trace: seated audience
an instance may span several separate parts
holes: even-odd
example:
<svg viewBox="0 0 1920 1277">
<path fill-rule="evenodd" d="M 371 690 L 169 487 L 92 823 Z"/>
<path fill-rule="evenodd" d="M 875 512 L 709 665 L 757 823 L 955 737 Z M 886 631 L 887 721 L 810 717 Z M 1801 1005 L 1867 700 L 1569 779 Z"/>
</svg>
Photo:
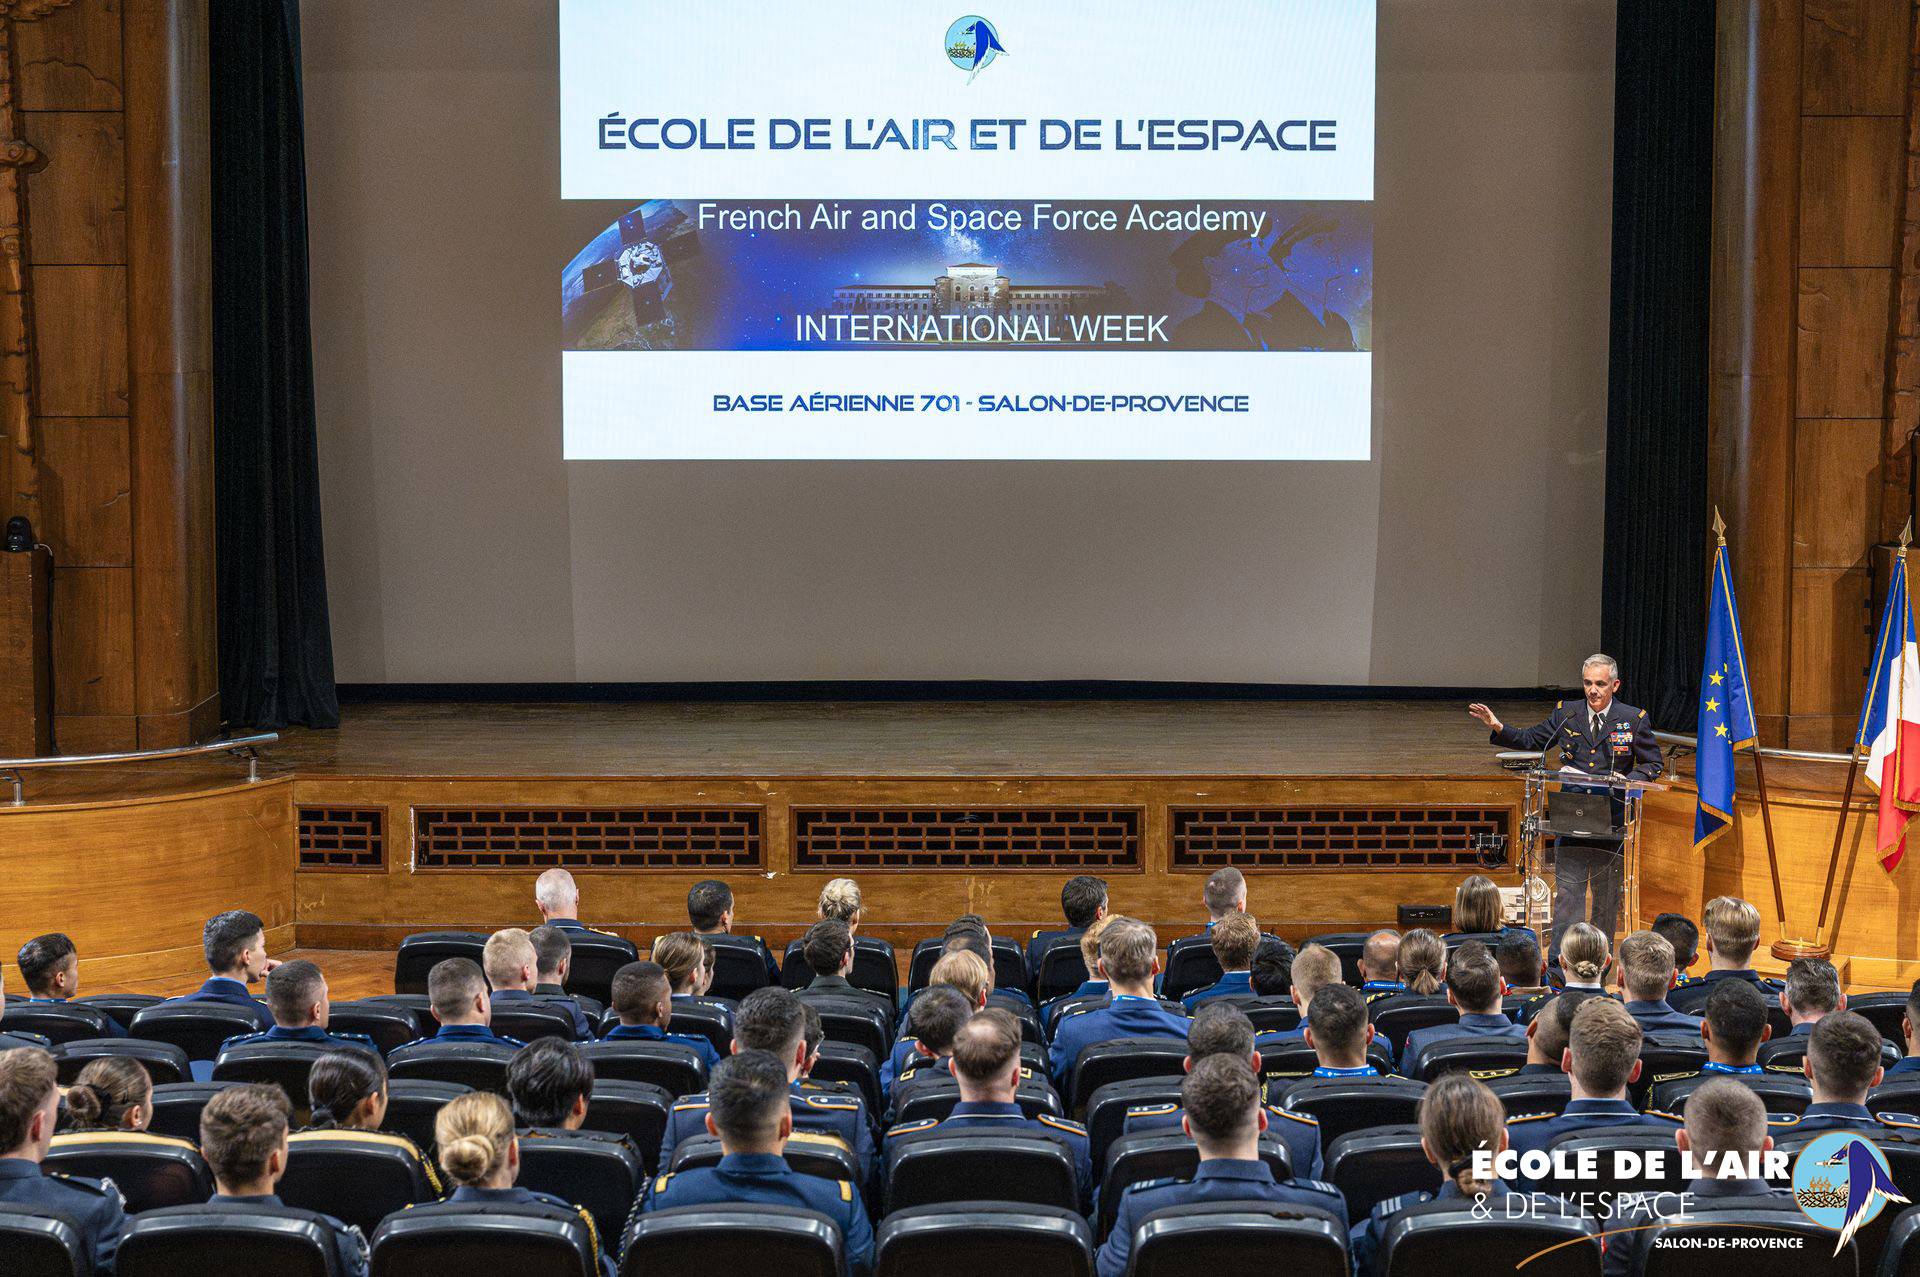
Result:
<svg viewBox="0 0 1920 1277">
<path fill-rule="evenodd" d="M 1258 1077 L 1263 1060 L 1256 1047 L 1254 1027 L 1244 1012 L 1231 1004 L 1217 1003 L 1200 1008 L 1188 1034 L 1188 1054 L 1182 1064 L 1188 1074 L 1198 1062 L 1216 1054 L 1247 1060 Z M 1268 1134 L 1286 1144 L 1295 1177 L 1316 1179 L 1320 1173 L 1322 1153 L 1318 1120 L 1311 1116 L 1268 1105 Z M 1180 1126 L 1185 1112 L 1175 1103 L 1130 1106 L 1123 1120 L 1122 1134 Z"/>
<path fill-rule="evenodd" d="M 1386 1235 L 1394 1220 L 1411 1207 L 1439 1200 L 1467 1210 L 1483 1202 L 1495 1212 L 1503 1212 L 1508 1185 L 1496 1179 L 1474 1179 L 1472 1172 L 1473 1155 L 1484 1149 L 1496 1155 L 1508 1147 L 1504 1110 L 1499 1099 L 1482 1083 L 1463 1073 L 1448 1073 L 1431 1084 L 1419 1104 L 1419 1121 L 1422 1153 L 1441 1174 L 1442 1182 L 1438 1192 L 1420 1190 L 1389 1198 L 1375 1205 L 1368 1218 L 1351 1229 L 1351 1259 L 1356 1277 L 1383 1277 L 1382 1254 Z"/>
<path fill-rule="evenodd" d="M 611 1009 L 620 1023 L 605 1033 L 603 1040 L 667 1041 L 688 1047 L 696 1052 L 709 1070 L 719 1063 L 719 1055 L 705 1036 L 668 1033 L 672 1015 L 671 986 L 664 968 L 651 960 L 624 964 L 615 974 L 611 986 Z"/>
<path fill-rule="evenodd" d="M 1539 995 L 1547 992 L 1545 960 L 1537 938 L 1523 928 L 1510 928 L 1503 934 L 1495 950 L 1496 961 L 1511 994 Z"/>
<path fill-rule="evenodd" d="M 1749 901 L 1723 896 L 1708 901 L 1703 913 L 1708 969 L 1701 979 L 1676 988 L 1668 997 L 1669 1003 L 1682 1013 L 1694 1013 L 1702 1007 L 1713 983 L 1734 978 L 1753 984 L 1770 1000 L 1778 996 L 1784 986 L 1780 982 L 1760 976 L 1750 965 L 1751 956 L 1759 941 L 1760 919 L 1758 911 Z"/>
<path fill-rule="evenodd" d="M 1626 1008 L 1640 1024 L 1644 1033 L 1671 1032 L 1693 1035 L 1700 1033 L 1701 1019 L 1674 1010 L 1666 1000 L 1668 991 L 1675 985 L 1675 971 L 1672 947 L 1666 939 L 1651 931 L 1636 931 L 1623 938 L 1619 947 L 1618 961 L 1621 986 Z"/>
<path fill-rule="evenodd" d="M 1751 1166 L 1754 1155 L 1773 1149 L 1768 1117 L 1760 1096 L 1731 1080 L 1706 1082 L 1687 1099 L 1683 1125 L 1675 1133 L 1676 1148 L 1690 1154 L 1705 1176 L 1692 1180 L 1684 1190 L 1690 1197 L 1689 1215 L 1708 1213 L 1717 1208 L 1799 1210 L 1790 1187 L 1776 1187 L 1764 1180 L 1719 1173 L 1728 1154 L 1740 1154 L 1743 1169 Z M 1619 1202 L 1616 1219 L 1607 1226 L 1620 1231 L 1606 1240 L 1603 1271 L 1607 1277 L 1624 1277 L 1645 1270 L 1658 1204 L 1642 1195 Z M 1673 1206 L 1670 1198 L 1664 1209 L 1670 1216 Z"/>
<path fill-rule="evenodd" d="M 1409 994 L 1430 996 L 1442 992 L 1448 954 L 1440 936 L 1428 929 L 1418 928 L 1408 932 L 1401 938 L 1397 952 L 1399 979 Z"/>
<path fill-rule="evenodd" d="M 578 1131 L 586 1120 L 594 1082 L 594 1068 L 577 1045 L 553 1037 L 537 1039 L 516 1053 L 508 1068 L 507 1089 L 516 1124 L 523 1133 L 545 1130 Z"/>
<path fill-rule="evenodd" d="M 569 998 L 565 986 L 570 973 L 572 944 L 565 929 L 551 924 L 544 924 L 527 932 L 527 936 L 534 949 L 536 957 L 536 979 L 533 992 L 548 998 Z"/>
<path fill-rule="evenodd" d="M 871 1125 L 863 1102 L 857 1094 L 802 1085 L 801 1081 L 815 1054 L 809 1041 L 806 1008 L 802 998 L 783 988 L 769 987 L 756 990 L 742 1001 L 736 1018 L 733 1052 L 766 1051 L 785 1065 L 791 1093 L 792 1122 L 798 1130 L 837 1137 L 852 1153 L 866 1183 L 877 1164 Z M 697 1094 L 681 1098 L 673 1105 L 660 1150 L 659 1165 L 670 1165 L 673 1150 L 682 1140 L 705 1132 L 710 1094 Z"/>
<path fill-rule="evenodd" d="M 1650 1105 L 1662 1111 L 1675 1112 L 1674 1101 L 1684 1102 L 1700 1077 L 1729 1076 L 1737 1080 L 1763 1075 L 1763 1067 L 1756 1062 L 1758 1049 L 1772 1034 L 1766 1001 L 1754 986 L 1743 981 L 1718 981 L 1707 1000 L 1700 1033 L 1709 1057 L 1700 1070 L 1673 1077 L 1663 1077 L 1651 1090 Z"/>
<path fill-rule="evenodd" d="M 1252 996 L 1251 967 L 1262 937 L 1258 924 L 1251 915 L 1239 911 L 1221 919 L 1210 928 L 1209 943 L 1224 975 L 1215 984 L 1187 995 L 1181 1002 L 1189 1015 L 1195 1012 L 1200 1005 L 1212 999 L 1225 996 Z"/>
<path fill-rule="evenodd" d="M 1376 1067 L 1368 1061 L 1368 1050 L 1375 1038 L 1375 1027 L 1369 1022 L 1364 996 L 1350 986 L 1336 981 L 1326 983 L 1312 995 L 1303 1028 L 1305 1039 L 1315 1052 L 1318 1064 L 1310 1076 L 1317 1078 L 1370 1078 L 1380 1076 Z"/>
<path fill-rule="evenodd" d="M 248 986 L 260 981 L 278 964 L 266 956 L 264 924 L 256 914 L 235 909 L 209 919 L 203 930 L 203 951 L 211 976 L 197 991 L 165 1000 L 166 1004 L 212 1002 L 243 1006 L 257 1010 L 264 1029 L 272 1020 L 266 1007 L 248 992 Z"/>
<path fill-rule="evenodd" d="M 1099 974 L 1110 983 L 1111 995 L 1108 1005 L 1072 1010 L 1060 1015 L 1053 1037 L 1049 1063 L 1057 1085 L 1064 1086 L 1085 1046 L 1114 1039 L 1148 1037 L 1174 1038 L 1185 1041 L 1189 1023 L 1187 1017 L 1166 1011 L 1154 997 L 1153 982 L 1160 969 L 1157 940 L 1151 926 L 1132 918 L 1114 916 L 1100 938 Z"/>
<path fill-rule="evenodd" d="M 1358 962 L 1362 992 L 1370 1003 L 1380 997 L 1406 992 L 1406 985 L 1399 977 L 1399 952 L 1401 937 L 1397 931 L 1383 928 L 1371 934 L 1364 943 Z"/>
<path fill-rule="evenodd" d="M 1030 980 L 1038 981 L 1042 957 L 1057 942 L 1077 942 L 1086 931 L 1108 912 L 1109 892 L 1107 882 L 1097 877 L 1082 875 L 1070 879 L 1063 887 L 1061 893 L 1061 909 L 1067 925 L 1064 930 L 1036 930 L 1030 940 L 1025 953 Z M 1089 973 L 1094 968 L 1088 963 Z"/>
<path fill-rule="evenodd" d="M 1463 880 L 1457 888 L 1451 916 L 1452 928 L 1442 939 L 1450 944 L 1468 937 L 1481 937 L 1502 932 L 1504 907 L 1499 888 L 1491 879 L 1475 873 Z"/>
<path fill-rule="evenodd" d="M 53 1055 L 39 1047 L 0 1051 L 0 1203 L 48 1212 L 70 1221 L 84 1238 L 96 1273 L 110 1273 L 125 1221 L 124 1198 L 110 1180 L 41 1173 L 54 1134 L 60 1101 Z"/>
<path fill-rule="evenodd" d="M 430 969 L 428 983 L 429 1006 L 440 1027 L 433 1038 L 405 1044 L 393 1050 L 391 1060 L 397 1062 L 421 1053 L 431 1053 L 439 1044 L 485 1042 L 517 1048 L 525 1044 L 516 1039 L 494 1034 L 491 1029 L 491 1000 L 485 978 L 480 967 L 470 959 L 456 957 L 443 960 Z"/>
<path fill-rule="evenodd" d="M 1276 1031 L 1260 1035 L 1261 1042 L 1274 1045 L 1305 1041 L 1308 1012 L 1313 998 L 1322 987 L 1342 981 L 1342 969 L 1339 957 L 1322 945 L 1309 943 L 1300 950 L 1291 962 L 1289 995 L 1299 1013 L 1300 1021 L 1293 1029 Z"/>
<path fill-rule="evenodd" d="M 707 998 L 713 975 L 713 969 L 710 945 L 696 933 L 680 932 L 661 936 L 655 943 L 649 957 L 666 971 L 675 1000 L 697 999 L 712 1005 L 728 1006 L 724 1000 Z"/>
<path fill-rule="evenodd" d="M 549 998 L 534 991 L 538 981 L 538 953 L 527 932 L 517 927 L 494 932 L 484 946 L 482 958 L 483 970 L 491 988 L 491 1001 L 494 1006 L 506 1008 L 535 1004 L 554 1007 L 568 1014 L 572 1021 L 574 1040 L 590 1040 L 592 1028 L 577 1003 L 567 998 Z"/>
<path fill-rule="evenodd" d="M 1110 918 L 1103 912 L 1094 922 L 1080 932 L 1077 941 L 1088 976 L 1080 986 L 1070 993 L 1049 1002 L 1041 1009 L 1044 1022 L 1051 1029 L 1063 1004 L 1072 999 L 1107 994 L 1109 990 L 1108 982 L 1098 976 L 1098 941 Z"/>
<path fill-rule="evenodd" d="M 1334 1186 L 1298 1176 L 1285 1183 L 1276 1182 L 1268 1165 L 1260 1159 L 1258 1141 L 1268 1122 L 1259 1080 L 1244 1061 L 1220 1054 L 1198 1062 L 1181 1085 L 1183 1125 L 1198 1147 L 1200 1165 L 1191 1177 L 1172 1180 L 1153 1180 L 1129 1186 L 1119 1202 L 1115 1223 L 1097 1257 L 1097 1277 L 1122 1277 L 1127 1272 L 1136 1228 L 1142 1220 L 1157 1210 L 1216 1201 L 1260 1201 L 1321 1208 L 1344 1222 L 1347 1203 Z"/>
<path fill-rule="evenodd" d="M 1675 1119 L 1660 1113 L 1639 1114 L 1627 1099 L 1627 1086 L 1638 1078 L 1641 1068 L 1639 1053 L 1644 1036 L 1637 1021 L 1614 999 L 1591 995 L 1578 1006 L 1571 1018 L 1562 1066 L 1569 1078 L 1571 1097 L 1563 1113 L 1517 1116 L 1507 1122 L 1511 1146 L 1520 1153 L 1546 1149 L 1555 1137 L 1566 1132 L 1604 1126 L 1633 1125 L 1672 1126 Z M 1538 1185 L 1522 1174 L 1519 1191 L 1533 1191 Z"/>
<path fill-rule="evenodd" d="M 1447 971 L 1447 999 L 1459 1012 L 1458 1022 L 1415 1029 L 1407 1035 L 1399 1059 L 1411 1077 L 1424 1050 L 1437 1042 L 1463 1037 L 1525 1038 L 1525 1029 L 1507 1018 L 1501 1010 L 1504 987 L 1496 961 L 1484 942 L 1473 940 L 1464 942 L 1449 960 Z"/>
<path fill-rule="evenodd" d="M 1868 1091 L 1882 1080 L 1881 1037 L 1866 1018 L 1848 1011 L 1836 1011 L 1819 1020 L 1810 1032 L 1803 1070 L 1812 1088 L 1812 1101 L 1790 1128 L 1794 1134 L 1825 1132 L 1831 1130 L 1856 1130 L 1871 1134 L 1909 1120 L 1890 1121 L 1875 1116 L 1864 1105 Z"/>
<path fill-rule="evenodd" d="M 309 1129 L 379 1131 L 386 1115 L 389 1097 L 388 1076 L 384 1061 L 378 1054 L 355 1050 L 332 1052 L 315 1061 L 308 1075 L 308 1089 L 311 1102 L 311 1121 Z"/>
<path fill-rule="evenodd" d="M 152 1081 L 145 1067 L 132 1057 L 98 1057 L 84 1066 L 62 1099 L 68 1121 L 65 1129 L 78 1132 L 117 1131 L 139 1132 L 147 1130 L 152 1114 Z"/>
<path fill-rule="evenodd" d="M 1290 993 L 1292 982 L 1292 970 L 1296 955 L 1292 947 L 1284 941 L 1272 935 L 1262 935 L 1255 954 L 1250 975 L 1251 990 L 1254 996 L 1263 998 L 1284 997 Z"/>
<path fill-rule="evenodd" d="M 263 1032 L 236 1036 L 223 1043 L 221 1049 L 260 1042 L 303 1042 L 339 1049 L 355 1049 L 378 1054 L 378 1047 L 368 1035 L 329 1031 L 330 999 L 325 977 L 317 965 L 304 959 L 279 963 L 266 978 L 266 1002 L 275 1024 Z"/>
<path fill-rule="evenodd" d="M 1698 978 L 1688 974 L 1698 957 L 1699 928 L 1692 920 L 1681 914 L 1667 912 L 1657 915 L 1650 929 L 1668 940 L 1674 949 L 1677 978 L 1676 987 L 1690 983 Z"/>
<path fill-rule="evenodd" d="M 1910 990 L 1901 1022 L 1904 1050 L 1903 1057 L 1885 1070 L 1888 1077 L 1920 1072 L 1920 980 L 1916 980 Z"/>
<path fill-rule="evenodd" d="M 1575 991 L 1556 995 L 1547 999 L 1526 1026 L 1529 1046 L 1527 1062 L 1519 1071 L 1520 1075 L 1559 1075 L 1564 1072 L 1563 1063 L 1569 1039 L 1569 1027 L 1572 1016 L 1581 1003 L 1594 995 Z"/>
<path fill-rule="evenodd" d="M 802 951 L 814 977 L 802 992 L 806 995 L 823 995 L 853 999 L 882 1012 L 890 1025 L 893 1018 L 892 998 L 855 987 L 848 978 L 855 963 L 854 935 L 847 923 L 837 919 L 827 919 L 814 923 L 804 935 Z"/>
<path fill-rule="evenodd" d="M 955 1036 L 977 1010 L 958 989 L 947 985 L 931 986 L 916 998 L 909 1009 L 907 1026 L 909 1035 L 904 1041 L 913 1051 L 894 1078 L 895 1085 L 917 1076 L 926 1076 L 930 1073 L 950 1073 L 950 1059 Z"/>
<path fill-rule="evenodd" d="M 817 917 L 823 921 L 839 921 L 846 925 L 850 934 L 857 934 L 862 917 L 863 897 L 858 884 L 850 878 L 837 878 L 829 881 L 822 889 L 817 902 Z"/>
<path fill-rule="evenodd" d="M 1777 1001 L 1790 1022 L 1790 1036 L 1807 1036 L 1820 1019 L 1836 1011 L 1845 1009 L 1847 1000 L 1834 965 L 1826 960 L 1802 958 L 1791 962 Z"/>
<path fill-rule="evenodd" d="M 18 950 L 16 960 L 28 992 L 27 1003 L 65 1003 L 79 994 L 79 964 L 76 947 L 68 936 L 61 933 L 50 933 L 31 939 Z M 107 1036 L 126 1036 L 126 1029 L 111 1017 L 106 1017 Z"/>
<path fill-rule="evenodd" d="M 716 880 L 703 880 L 690 889 L 687 899 L 687 910 L 691 926 L 696 934 L 712 936 L 732 935 L 734 923 L 734 894 L 726 883 Z M 779 980 L 778 964 L 771 951 L 758 935 L 740 937 L 761 954 L 765 962 L 767 983 L 776 985 Z"/>
<path fill-rule="evenodd" d="M 994 957 L 992 935 L 984 920 L 979 915 L 969 914 L 961 917 L 947 927 L 943 937 L 943 954 L 948 955 L 962 951 L 974 953 L 986 964 L 990 975 L 994 979 L 996 996 L 1024 1010 L 1032 1010 L 1032 1000 L 1024 989 L 1002 986 L 994 975 L 997 969 Z"/>
<path fill-rule="evenodd" d="M 906 1013 L 910 1024 L 914 1006 L 933 988 L 946 987 L 956 990 L 975 1011 L 986 1007 L 993 990 L 991 965 L 971 950 L 961 949 L 944 955 L 931 970 L 929 986 L 909 1002 Z M 910 1038 L 904 1038 L 895 1044 L 887 1060 L 882 1063 L 880 1080 L 883 1091 L 889 1093 L 900 1072 L 916 1059 L 916 1051 Z"/>
<path fill-rule="evenodd" d="M 579 921 L 579 891 L 573 876 L 564 868 L 552 868 L 543 872 L 536 881 L 535 888 L 536 905 L 546 925 L 570 932 L 609 935 L 614 934 L 587 926 Z"/>
<path fill-rule="evenodd" d="M 639 1206 L 642 1213 L 688 1206 L 758 1205 L 787 1207 L 814 1212 L 832 1221 L 840 1229 L 844 1259 L 843 1277 L 871 1270 L 873 1234 L 859 1186 L 795 1172 L 781 1155 L 796 1126 L 789 1086 L 790 1070 L 771 1052 L 749 1049 L 733 1055 L 717 1069 L 702 1116 L 704 1131 L 719 1136 L 724 1154 L 717 1166 L 659 1175 L 651 1182 Z M 746 1015 L 757 993 L 743 1002 L 742 1015 Z"/>
<path fill-rule="evenodd" d="M 1607 936 L 1589 923 L 1577 922 L 1568 927 L 1562 935 L 1559 956 L 1564 989 L 1606 993 L 1604 981 L 1611 964 Z"/>
<path fill-rule="evenodd" d="M 475 1091 L 462 1094 L 442 1107 L 435 1120 L 435 1140 L 440 1166 L 454 1187 L 447 1201 L 458 1204 L 538 1204 L 576 1213 L 592 1229 L 592 1218 L 585 1209 L 554 1196 L 514 1186 L 520 1170 L 519 1144 L 508 1102 L 493 1092 Z M 614 1266 L 607 1252 L 619 1239 L 600 1238 L 603 1277 L 614 1277 Z"/>
<path fill-rule="evenodd" d="M 290 1105 L 286 1095 L 277 1085 L 243 1084 L 225 1088 L 210 1098 L 199 1116 L 200 1150 L 214 1176 L 215 1193 L 207 1205 L 214 1210 L 256 1215 L 285 1214 L 286 1208 L 274 1192 L 288 1165 Z M 365 1277 L 368 1270 L 368 1244 L 360 1230 L 328 1215 L 302 1211 L 297 1217 L 316 1220 L 330 1239 L 336 1271 L 343 1277 Z"/>
<path fill-rule="evenodd" d="M 1047 1115 L 1029 1118 L 1015 1100 L 1020 1074 L 1020 1027 L 1012 1014 L 1001 1008 L 988 1008 L 971 1017 L 955 1036 L 951 1064 L 962 1098 L 947 1117 L 902 1123 L 887 1134 L 889 1140 L 935 1132 L 996 1132 L 1041 1134 L 1064 1146 L 1073 1156 L 1083 1207 L 1091 1201 L 1092 1177 L 1087 1131 L 1082 1125 Z"/>
</svg>

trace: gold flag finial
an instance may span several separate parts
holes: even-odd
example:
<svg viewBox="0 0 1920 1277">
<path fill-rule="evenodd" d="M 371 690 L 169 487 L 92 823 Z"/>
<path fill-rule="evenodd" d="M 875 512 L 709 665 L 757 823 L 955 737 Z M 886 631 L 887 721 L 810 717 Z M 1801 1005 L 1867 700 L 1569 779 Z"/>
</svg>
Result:
<svg viewBox="0 0 1920 1277">
<path fill-rule="evenodd" d="M 1726 544 L 1725 534 L 1726 526 L 1716 504 L 1714 508 L 1713 529 L 1719 546 L 1724 548 Z"/>
<path fill-rule="evenodd" d="M 1903 557 L 1912 541 L 1913 525 L 1913 520 L 1910 516 L 1899 538 L 1898 545 L 1898 554 Z"/>
</svg>

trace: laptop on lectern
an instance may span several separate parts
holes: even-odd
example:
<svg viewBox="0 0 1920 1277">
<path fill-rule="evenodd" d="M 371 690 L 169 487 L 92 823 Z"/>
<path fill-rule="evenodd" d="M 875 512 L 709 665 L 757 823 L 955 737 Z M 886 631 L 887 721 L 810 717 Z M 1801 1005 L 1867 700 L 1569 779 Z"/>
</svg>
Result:
<svg viewBox="0 0 1920 1277">
<path fill-rule="evenodd" d="M 1611 798 L 1608 794 L 1572 791 L 1563 789 L 1548 794 L 1548 827 L 1558 837 L 1571 839 L 1586 843 L 1623 841 L 1624 832 L 1614 824 Z"/>
</svg>

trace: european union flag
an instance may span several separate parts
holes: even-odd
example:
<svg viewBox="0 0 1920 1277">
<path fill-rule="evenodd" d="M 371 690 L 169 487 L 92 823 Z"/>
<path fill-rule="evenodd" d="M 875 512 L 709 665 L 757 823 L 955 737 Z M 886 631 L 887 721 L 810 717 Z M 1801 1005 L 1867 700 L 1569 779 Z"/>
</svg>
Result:
<svg viewBox="0 0 1920 1277">
<path fill-rule="evenodd" d="M 1724 539 L 1715 550 L 1697 724 L 1696 779 L 1698 794 L 1694 840 L 1696 850 L 1704 847 L 1731 824 L 1735 789 L 1735 752 L 1755 746 L 1757 736 L 1748 687 L 1736 605 Z"/>
</svg>

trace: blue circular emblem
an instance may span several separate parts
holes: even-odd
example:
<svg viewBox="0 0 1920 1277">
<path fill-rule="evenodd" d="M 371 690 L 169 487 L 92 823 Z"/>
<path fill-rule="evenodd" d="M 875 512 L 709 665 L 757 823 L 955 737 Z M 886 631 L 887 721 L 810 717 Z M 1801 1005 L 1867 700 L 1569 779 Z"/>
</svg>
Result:
<svg viewBox="0 0 1920 1277">
<path fill-rule="evenodd" d="M 1799 1154 L 1793 1167 L 1793 1192 L 1797 1204 L 1813 1222 L 1837 1232 L 1845 1228 L 1849 1219 L 1858 1214 L 1858 1224 L 1870 1222 L 1886 1207 L 1890 1195 L 1898 1197 L 1886 1155 L 1869 1139 L 1854 1132 L 1836 1131 L 1820 1135 Z"/>
<path fill-rule="evenodd" d="M 969 14 L 953 21 L 947 29 L 945 37 L 945 53 L 952 65 L 971 74 L 985 68 L 1001 53 L 1006 51 L 993 24 L 979 15 Z"/>
</svg>

